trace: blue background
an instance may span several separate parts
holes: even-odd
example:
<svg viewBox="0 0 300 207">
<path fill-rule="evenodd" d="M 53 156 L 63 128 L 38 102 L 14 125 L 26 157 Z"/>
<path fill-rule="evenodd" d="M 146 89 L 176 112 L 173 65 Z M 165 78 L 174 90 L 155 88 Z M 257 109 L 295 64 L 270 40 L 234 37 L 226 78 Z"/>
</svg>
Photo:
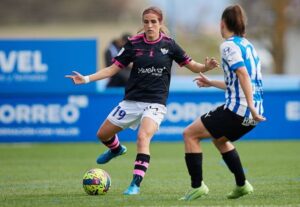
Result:
<svg viewBox="0 0 300 207">
<path fill-rule="evenodd" d="M 48 77 L 46 82 L 20 81 L 0 81 L 0 94 L 23 93 L 63 93 L 67 92 L 80 93 L 84 92 L 89 93 L 96 91 L 96 84 L 94 83 L 84 85 L 79 88 L 75 88 L 72 84 L 65 84 L 65 80 L 64 76 L 71 73 L 73 70 L 82 71 L 83 75 L 94 73 L 97 68 L 97 43 L 96 39 L 38 39 L 34 40 L 26 39 L 2 39 L 0 42 L 0 51 L 4 51 L 7 55 L 12 51 L 41 51 L 42 55 L 42 63 L 48 64 L 48 70 L 45 75 Z M 15 66 L 14 71 L 8 75 L 20 74 Z M 0 75 L 7 75 L 1 69 L 0 70 Z M 33 73 L 25 74 L 26 75 L 34 75 Z"/>
<path fill-rule="evenodd" d="M 41 142 L 45 141 L 50 142 L 57 141 L 61 142 L 78 141 L 97 141 L 96 134 L 98 128 L 105 119 L 110 111 L 122 100 L 123 96 L 122 92 L 106 92 L 104 93 L 93 94 L 78 96 L 74 96 L 70 94 L 65 94 L 51 95 L 46 97 L 37 95 L 21 95 L 15 96 L 7 95 L 1 97 L 0 108 L 5 104 L 13 106 L 20 105 L 32 106 L 34 104 L 40 104 L 46 106 L 50 104 L 58 104 L 63 107 L 67 104 L 75 104 L 69 101 L 70 97 L 80 97 L 87 101 L 87 105 L 83 107 L 78 107 L 80 114 L 78 120 L 72 124 L 64 123 L 57 124 L 41 123 L 18 123 L 15 121 L 9 124 L 4 124 L 0 119 L 0 131 L 4 128 L 48 128 L 52 129 L 61 128 L 67 129 L 72 128 L 76 128 L 81 132 L 76 135 L 57 135 L 53 134 L 49 135 L 25 135 L 11 136 L 0 134 L 0 142 Z M 300 135 L 299 128 L 300 124 L 300 120 L 290 121 L 286 119 L 286 103 L 289 101 L 297 101 L 299 104 L 300 96 L 300 91 L 265 91 L 265 114 L 267 121 L 259 124 L 258 126 L 244 137 L 244 140 L 250 140 L 287 139 L 299 139 Z M 215 106 L 224 101 L 224 96 L 223 92 L 218 92 L 171 92 L 169 99 L 168 104 L 176 104 L 182 106 L 186 104 L 196 106 L 204 103 Z M 167 119 L 163 121 L 161 128 L 176 127 L 180 129 L 174 133 L 163 133 L 159 132 L 154 136 L 154 140 L 159 141 L 175 141 L 182 140 L 181 130 L 194 120 L 190 117 L 185 119 L 181 117 L 177 122 L 173 122 Z M 127 129 L 120 133 L 120 139 L 124 141 L 135 141 L 136 131 Z M 196 116 L 200 115 L 201 111 L 197 111 Z M 179 108 L 178 112 L 182 112 L 183 108 Z M 300 107 L 296 113 L 300 113 Z"/>
</svg>

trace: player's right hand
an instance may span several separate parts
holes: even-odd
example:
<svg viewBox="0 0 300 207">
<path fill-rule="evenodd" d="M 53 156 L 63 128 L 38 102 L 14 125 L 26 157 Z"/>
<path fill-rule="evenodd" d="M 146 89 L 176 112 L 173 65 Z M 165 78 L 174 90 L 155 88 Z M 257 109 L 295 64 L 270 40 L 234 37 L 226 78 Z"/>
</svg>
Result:
<svg viewBox="0 0 300 207">
<path fill-rule="evenodd" d="M 266 118 L 264 116 L 260 115 L 257 115 L 253 117 L 254 120 L 258 122 L 266 121 Z"/>
<path fill-rule="evenodd" d="M 67 75 L 64 77 L 72 79 L 75 85 L 76 84 L 85 84 L 84 76 L 79 73 L 80 72 L 72 71 L 74 74 L 75 75 Z"/>
<path fill-rule="evenodd" d="M 196 81 L 196 83 L 198 86 L 199 87 L 208 87 L 212 86 L 210 79 L 202 73 L 200 71 L 199 75 L 200 76 L 196 78 L 192 81 Z"/>
<path fill-rule="evenodd" d="M 254 120 L 258 122 L 266 121 L 266 117 L 263 116 L 257 113 L 255 107 L 253 106 L 251 107 L 249 107 L 251 114 Z"/>
</svg>

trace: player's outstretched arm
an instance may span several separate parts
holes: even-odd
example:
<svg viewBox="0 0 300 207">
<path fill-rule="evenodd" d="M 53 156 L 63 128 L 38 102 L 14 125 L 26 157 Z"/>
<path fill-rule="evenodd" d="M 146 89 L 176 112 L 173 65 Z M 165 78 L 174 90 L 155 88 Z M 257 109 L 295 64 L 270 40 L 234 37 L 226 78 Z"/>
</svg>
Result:
<svg viewBox="0 0 300 207">
<path fill-rule="evenodd" d="M 200 72 L 198 77 L 194 79 L 194 80 L 198 86 L 199 87 L 214 87 L 219 88 L 225 90 L 226 88 L 226 86 L 224 82 L 222 81 L 215 80 L 211 80 L 206 76 L 202 73 Z"/>
<path fill-rule="evenodd" d="M 76 71 L 71 71 L 74 73 L 71 75 L 66 75 L 65 77 L 73 80 L 74 84 L 84 84 L 93 81 L 101 80 L 112 76 L 119 72 L 121 69 L 120 67 L 114 64 L 112 64 L 112 65 L 96 72 L 96 73 L 89 75 L 84 76 L 78 72 Z"/>
<path fill-rule="evenodd" d="M 186 65 L 185 66 L 190 70 L 195 73 L 204 72 L 206 72 L 213 69 L 217 67 L 219 67 L 219 65 L 218 61 L 214 58 L 210 58 L 206 57 L 204 64 L 200 63 L 197 62 L 193 60 L 191 61 Z"/>
</svg>

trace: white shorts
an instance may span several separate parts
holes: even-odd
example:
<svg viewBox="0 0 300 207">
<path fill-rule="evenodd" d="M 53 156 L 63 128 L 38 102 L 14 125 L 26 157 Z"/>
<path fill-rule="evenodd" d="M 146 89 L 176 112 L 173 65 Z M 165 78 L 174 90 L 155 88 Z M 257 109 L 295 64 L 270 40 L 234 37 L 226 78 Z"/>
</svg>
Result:
<svg viewBox="0 0 300 207">
<path fill-rule="evenodd" d="M 144 117 L 148 117 L 155 121 L 159 127 L 167 111 L 167 109 L 164 105 L 155 103 L 152 103 L 140 102 L 124 100 L 125 101 L 120 102 L 119 105 L 114 108 L 110 113 L 107 118 L 111 123 L 124 129 L 129 128 L 136 130 L 139 125 L 141 121 Z"/>
</svg>

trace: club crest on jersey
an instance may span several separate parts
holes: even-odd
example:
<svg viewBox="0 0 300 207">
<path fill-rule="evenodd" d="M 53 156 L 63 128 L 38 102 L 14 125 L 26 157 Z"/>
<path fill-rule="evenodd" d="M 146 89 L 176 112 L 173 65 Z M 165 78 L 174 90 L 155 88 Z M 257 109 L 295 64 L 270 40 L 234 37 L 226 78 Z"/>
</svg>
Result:
<svg viewBox="0 0 300 207">
<path fill-rule="evenodd" d="M 167 54 L 169 50 L 164 48 L 162 48 L 160 49 L 163 55 L 166 55 Z"/>
</svg>

